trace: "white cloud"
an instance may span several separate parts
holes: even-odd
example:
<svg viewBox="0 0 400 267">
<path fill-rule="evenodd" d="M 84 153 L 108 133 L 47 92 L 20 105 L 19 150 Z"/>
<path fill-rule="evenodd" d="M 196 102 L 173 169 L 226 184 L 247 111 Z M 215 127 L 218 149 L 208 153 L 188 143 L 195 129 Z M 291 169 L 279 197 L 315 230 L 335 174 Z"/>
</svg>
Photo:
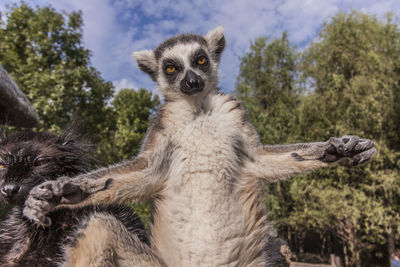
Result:
<svg viewBox="0 0 400 267">
<path fill-rule="evenodd" d="M 129 89 L 133 89 L 137 90 L 138 89 L 134 84 L 133 82 L 128 79 L 124 78 L 120 80 L 114 80 L 112 83 L 115 88 L 115 91 L 118 92 L 119 90 L 128 88 Z"/>
</svg>

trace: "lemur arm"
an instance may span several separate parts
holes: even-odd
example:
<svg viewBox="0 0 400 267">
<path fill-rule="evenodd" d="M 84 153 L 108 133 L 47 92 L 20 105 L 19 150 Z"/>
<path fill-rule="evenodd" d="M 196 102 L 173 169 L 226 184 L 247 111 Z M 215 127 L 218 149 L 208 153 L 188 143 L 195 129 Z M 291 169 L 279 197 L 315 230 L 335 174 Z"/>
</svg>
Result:
<svg viewBox="0 0 400 267">
<path fill-rule="evenodd" d="M 332 137 L 326 142 L 301 143 L 297 144 L 269 146 L 270 145 L 262 145 L 258 143 L 258 138 L 253 137 L 248 140 L 253 140 L 253 159 L 248 161 L 245 165 L 245 174 L 271 182 L 275 182 L 286 179 L 294 175 L 304 173 L 341 162 L 344 158 L 350 158 L 352 166 L 361 164 L 371 159 L 377 152 L 372 141 L 367 139 L 361 139 L 356 136 L 344 136 L 340 138 Z M 255 131 L 249 130 L 247 134 Z"/>
<path fill-rule="evenodd" d="M 28 198 L 25 203 L 23 214 L 39 224 L 46 226 L 52 224 L 46 214 L 58 207 L 66 206 L 71 207 L 78 207 L 90 205 L 113 204 L 128 204 L 138 201 L 151 198 L 162 189 L 168 164 L 169 154 L 172 150 L 171 144 L 168 141 L 159 131 L 153 133 L 151 128 L 144 142 L 142 152 L 135 159 L 75 177 L 76 178 L 63 177 L 53 181 L 48 181 L 41 184 L 32 189 Z"/>
</svg>

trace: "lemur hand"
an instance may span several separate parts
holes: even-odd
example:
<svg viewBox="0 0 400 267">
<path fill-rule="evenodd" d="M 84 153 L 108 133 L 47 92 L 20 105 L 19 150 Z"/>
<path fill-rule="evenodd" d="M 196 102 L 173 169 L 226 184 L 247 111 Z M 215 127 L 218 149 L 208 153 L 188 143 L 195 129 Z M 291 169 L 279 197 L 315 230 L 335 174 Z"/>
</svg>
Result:
<svg viewBox="0 0 400 267">
<path fill-rule="evenodd" d="M 327 142 L 327 148 L 324 153 L 321 160 L 327 162 L 334 162 L 345 157 L 353 159 L 350 164 L 354 166 L 364 163 L 372 158 L 377 152 L 373 142 L 368 139 L 360 139 L 359 137 L 347 135 L 340 138 L 332 137 Z"/>
<path fill-rule="evenodd" d="M 85 198 L 85 193 L 78 184 L 74 184 L 73 180 L 67 177 L 63 177 L 53 181 L 47 181 L 33 188 L 25 202 L 25 207 L 23 211 L 23 215 L 40 225 L 45 226 L 51 226 L 51 219 L 45 215 L 53 210 L 58 204 L 71 204 L 78 203 Z"/>
</svg>

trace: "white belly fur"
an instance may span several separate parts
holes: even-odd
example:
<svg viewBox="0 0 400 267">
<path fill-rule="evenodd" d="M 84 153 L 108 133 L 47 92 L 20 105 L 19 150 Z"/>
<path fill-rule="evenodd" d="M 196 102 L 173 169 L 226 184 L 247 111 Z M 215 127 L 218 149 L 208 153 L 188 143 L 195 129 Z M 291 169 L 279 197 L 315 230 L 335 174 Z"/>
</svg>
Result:
<svg viewBox="0 0 400 267">
<path fill-rule="evenodd" d="M 228 114 L 203 114 L 184 126 L 180 125 L 172 136 L 172 141 L 178 145 L 173 157 L 169 175 L 166 186 L 157 205 L 157 210 L 154 215 L 154 227 L 152 231 L 155 249 L 166 262 L 168 266 L 234 266 L 237 258 L 231 253 L 240 241 L 244 226 L 243 208 L 239 201 L 239 196 L 233 191 L 239 167 L 235 161 L 233 140 L 239 136 L 238 128 L 234 124 Z"/>
</svg>

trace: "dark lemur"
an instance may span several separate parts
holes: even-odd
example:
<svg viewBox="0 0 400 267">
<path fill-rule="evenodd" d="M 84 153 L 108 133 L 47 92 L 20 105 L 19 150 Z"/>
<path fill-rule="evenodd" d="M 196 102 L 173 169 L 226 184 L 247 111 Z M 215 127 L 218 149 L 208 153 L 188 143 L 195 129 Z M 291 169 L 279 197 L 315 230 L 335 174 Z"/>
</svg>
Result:
<svg viewBox="0 0 400 267">
<path fill-rule="evenodd" d="M 140 152 L 134 159 L 70 179 L 66 177 L 61 180 L 47 182 L 33 189 L 27 202 L 24 214 L 41 225 L 50 225 L 52 219 L 46 214 L 58 207 L 79 207 L 95 204 L 121 204 L 153 198 L 155 209 L 151 243 L 156 253 L 170 266 L 274 266 L 264 247 L 269 241 L 269 226 L 262 199 L 263 183 L 280 181 L 294 175 L 329 166 L 348 158 L 354 166 L 363 163 L 374 157 L 376 151 L 372 141 L 353 136 L 333 137 L 325 142 L 272 146 L 262 145 L 253 127 L 247 119 L 245 111 L 237 100 L 218 91 L 217 87 L 219 62 L 225 43 L 223 28 L 219 27 L 204 36 L 188 34 L 179 35 L 165 41 L 154 50 L 147 50 L 134 53 L 138 66 L 156 82 L 165 98 L 165 103 L 149 128 Z"/>
<path fill-rule="evenodd" d="M 4 138 L 0 142 L 0 198 L 13 207 L 10 215 L 2 224 L 0 230 L 0 266 L 58 266 L 63 264 L 73 266 L 115 266 L 117 262 L 114 254 L 116 250 L 121 250 L 112 239 L 126 239 L 126 244 L 133 243 L 140 244 L 146 251 L 147 238 L 142 224 L 137 216 L 128 208 L 116 205 L 104 207 L 90 206 L 73 210 L 69 209 L 58 209 L 48 214 L 54 223 L 49 227 L 44 228 L 23 217 L 22 212 L 24 203 L 31 189 L 35 186 L 47 180 L 53 180 L 62 175 L 74 176 L 88 170 L 89 158 L 84 144 L 70 134 L 66 134 L 60 137 L 46 132 L 21 132 Z M 97 247 L 83 246 L 86 241 L 92 242 Z M 107 235 L 110 242 L 106 243 L 100 238 Z M 96 227 L 95 231 L 91 230 Z"/>
</svg>

